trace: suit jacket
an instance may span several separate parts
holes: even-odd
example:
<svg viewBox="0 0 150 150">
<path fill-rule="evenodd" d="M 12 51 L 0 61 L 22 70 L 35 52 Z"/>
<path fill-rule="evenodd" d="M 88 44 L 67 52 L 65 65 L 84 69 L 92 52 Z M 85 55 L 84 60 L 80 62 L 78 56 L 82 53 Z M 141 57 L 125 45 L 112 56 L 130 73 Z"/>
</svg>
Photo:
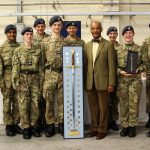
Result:
<svg viewBox="0 0 150 150">
<path fill-rule="evenodd" d="M 113 85 L 113 87 L 116 83 L 116 65 L 115 52 L 114 47 L 112 43 L 102 38 L 100 42 L 99 41 L 99 46 L 97 52 L 93 69 L 93 62 L 92 41 L 88 42 L 84 47 L 84 63 L 85 61 L 84 68 L 84 82 L 86 90 L 91 90 L 93 85 L 93 79 L 97 90 L 107 90 L 109 85 Z"/>
</svg>

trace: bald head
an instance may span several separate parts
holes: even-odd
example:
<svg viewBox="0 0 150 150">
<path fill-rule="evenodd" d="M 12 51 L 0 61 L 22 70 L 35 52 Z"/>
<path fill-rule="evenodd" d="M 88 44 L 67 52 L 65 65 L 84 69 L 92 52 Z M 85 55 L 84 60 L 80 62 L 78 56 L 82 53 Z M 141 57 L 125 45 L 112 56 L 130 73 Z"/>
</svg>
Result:
<svg viewBox="0 0 150 150">
<path fill-rule="evenodd" d="M 91 27 L 97 25 L 95 26 L 100 26 L 98 27 L 102 28 L 101 22 L 99 21 L 95 21 L 97 20 L 91 22 Z"/>
<path fill-rule="evenodd" d="M 101 37 L 102 27 L 101 22 L 97 21 L 92 21 L 91 26 L 91 32 L 93 36 L 93 37 L 97 39 L 97 38 Z"/>
</svg>

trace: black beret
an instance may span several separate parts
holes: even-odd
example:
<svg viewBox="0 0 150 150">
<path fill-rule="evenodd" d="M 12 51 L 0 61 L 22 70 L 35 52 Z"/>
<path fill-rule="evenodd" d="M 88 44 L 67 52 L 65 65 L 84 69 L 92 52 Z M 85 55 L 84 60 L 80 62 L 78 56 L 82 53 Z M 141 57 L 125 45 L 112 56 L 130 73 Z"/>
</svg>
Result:
<svg viewBox="0 0 150 150">
<path fill-rule="evenodd" d="M 45 24 L 45 20 L 41 18 L 37 18 L 39 19 L 36 19 L 33 26 L 35 27 L 39 24 Z"/>
<path fill-rule="evenodd" d="M 125 26 L 122 31 L 122 35 L 124 35 L 126 31 L 132 31 L 134 34 L 134 30 L 132 26 L 130 25 L 126 26 Z"/>
<path fill-rule="evenodd" d="M 23 35 L 27 32 L 32 32 L 33 34 L 33 29 L 30 27 L 26 27 L 22 30 L 21 34 Z"/>
<path fill-rule="evenodd" d="M 12 24 L 10 24 L 6 26 L 4 32 L 5 34 L 11 30 L 17 30 L 16 26 Z"/>
<path fill-rule="evenodd" d="M 55 15 L 57 16 L 53 16 L 49 21 L 49 25 L 52 26 L 55 22 L 62 21 L 63 22 L 61 18 L 62 17 Z"/>
<path fill-rule="evenodd" d="M 117 32 L 117 28 L 113 26 L 109 27 L 107 31 L 107 35 L 111 32 L 113 32 L 111 31 Z"/>
<path fill-rule="evenodd" d="M 77 27 L 77 23 L 72 21 L 68 21 L 70 22 L 67 22 L 65 26 L 66 28 L 70 26 L 74 26 Z"/>
</svg>

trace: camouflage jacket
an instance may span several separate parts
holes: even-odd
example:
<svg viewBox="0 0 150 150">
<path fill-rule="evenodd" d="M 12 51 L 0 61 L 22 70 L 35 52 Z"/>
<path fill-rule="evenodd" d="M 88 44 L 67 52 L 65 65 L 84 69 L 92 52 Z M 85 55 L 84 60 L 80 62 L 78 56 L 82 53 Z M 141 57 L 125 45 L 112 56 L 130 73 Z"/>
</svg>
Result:
<svg viewBox="0 0 150 150">
<path fill-rule="evenodd" d="M 63 40 L 66 42 L 66 46 L 80 46 L 84 47 L 84 43 L 85 44 L 84 40 L 81 39 L 77 37 L 75 40 L 72 40 L 68 37 L 67 37 Z"/>
<path fill-rule="evenodd" d="M 116 41 L 114 44 L 114 47 L 116 48 L 121 45 Z"/>
<path fill-rule="evenodd" d="M 30 71 L 34 71 L 38 73 L 40 77 L 40 78 L 43 77 L 42 55 L 41 50 L 42 49 L 39 49 L 37 45 L 32 45 L 32 48 L 30 49 L 25 48 L 24 44 L 23 44 L 17 48 L 16 49 L 14 53 L 13 59 L 12 62 L 13 66 L 12 71 L 12 80 L 13 86 L 16 90 L 16 88 L 19 84 L 19 78 L 21 71 L 26 71 L 26 72 Z M 43 78 L 41 79 L 42 81 L 43 79 Z"/>
<path fill-rule="evenodd" d="M 150 73 L 150 37 L 149 37 L 145 39 L 141 47 L 142 53 L 143 53 L 144 61 L 145 63 L 146 61 L 146 71 L 149 75 Z"/>
<path fill-rule="evenodd" d="M 10 68 L 11 70 L 12 66 L 12 59 L 14 52 L 14 51 L 19 45 L 19 43 L 17 42 L 12 42 L 8 40 L 7 40 L 1 45 L 0 50 L 0 79 L 1 79 L 3 78 L 4 70 L 8 68 Z"/>
<path fill-rule="evenodd" d="M 62 71 L 62 48 L 65 44 L 66 45 L 63 37 L 58 38 L 58 39 L 51 38 L 51 36 L 50 36 L 46 38 L 42 41 L 41 47 L 43 54 L 44 66 L 46 70 L 46 68 L 51 69 L 57 70 L 61 69 Z"/>
<path fill-rule="evenodd" d="M 34 44 L 39 46 L 39 48 L 41 48 L 41 44 L 43 39 L 49 36 L 46 32 L 44 35 L 44 37 L 42 37 L 37 34 L 36 33 L 33 37 L 33 42 Z"/>
<path fill-rule="evenodd" d="M 144 62 L 143 59 L 143 54 L 141 50 L 141 47 L 134 43 L 130 45 L 127 45 L 127 44 L 116 47 L 117 55 L 117 73 L 119 76 L 120 71 L 124 71 L 126 66 L 127 60 L 128 51 L 133 51 L 138 52 L 138 64 L 137 69 L 138 73 L 140 73 L 144 71 L 145 71 L 146 67 Z"/>
</svg>

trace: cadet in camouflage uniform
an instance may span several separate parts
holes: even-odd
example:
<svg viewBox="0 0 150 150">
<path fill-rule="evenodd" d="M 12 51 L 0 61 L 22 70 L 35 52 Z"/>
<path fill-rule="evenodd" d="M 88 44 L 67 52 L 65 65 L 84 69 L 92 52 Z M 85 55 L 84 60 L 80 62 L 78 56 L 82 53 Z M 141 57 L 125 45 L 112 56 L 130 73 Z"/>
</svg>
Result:
<svg viewBox="0 0 150 150">
<path fill-rule="evenodd" d="M 148 113 L 149 119 L 148 117 L 148 121 L 145 126 L 148 128 L 150 128 L 150 37 L 149 37 L 145 39 L 143 43 L 141 48 L 147 55 L 147 61 L 146 65 L 147 63 L 146 67 L 147 65 L 146 78 L 146 94 L 147 98 L 146 105 L 146 113 Z M 147 131 L 147 136 L 150 137 L 150 130 L 148 133 Z"/>
<path fill-rule="evenodd" d="M 69 46 L 82 46 L 83 47 L 85 43 L 83 40 L 78 37 L 77 38 L 77 34 L 76 36 L 78 29 L 77 24 L 78 23 L 74 22 L 71 21 L 67 23 L 66 26 L 66 31 L 67 31 L 69 35 L 65 38 L 66 45 Z"/>
<path fill-rule="evenodd" d="M 118 36 L 118 31 L 116 27 L 112 26 L 110 27 L 109 27 L 107 31 L 107 36 L 109 37 L 110 43 L 111 41 L 114 45 L 114 47 L 117 47 L 121 45 L 117 42 L 119 41 L 116 41 L 116 40 Z"/>
<path fill-rule="evenodd" d="M 45 29 L 46 27 L 44 19 L 40 18 L 39 18 L 35 20 L 34 25 L 33 25 L 36 31 L 36 32 L 33 37 L 33 42 L 34 44 L 39 46 L 40 49 L 42 41 L 42 40 L 47 37 L 49 36 L 46 32 L 45 34 Z"/>
<path fill-rule="evenodd" d="M 0 49 L 0 84 L 1 90 L 3 97 L 3 117 L 4 123 L 6 126 L 6 135 L 9 136 L 14 136 L 16 133 L 21 134 L 22 134 L 22 130 L 18 125 L 20 121 L 20 116 L 19 111 L 17 98 L 17 94 L 15 90 L 13 88 L 11 83 L 12 69 L 12 58 L 15 48 L 19 46 L 19 43 L 16 42 L 16 38 L 17 32 L 16 26 L 15 26 L 11 24 L 7 26 L 6 25 L 5 32 L 7 39 L 1 46 Z"/>
<path fill-rule="evenodd" d="M 55 107 L 57 111 L 57 116 L 58 122 L 59 132 L 63 134 L 63 85 L 62 66 L 62 47 L 64 44 L 64 39 L 61 37 L 60 32 L 62 28 L 63 23 L 62 19 L 58 16 L 55 16 L 50 19 L 49 24 L 51 28 L 52 32 L 52 34 L 51 36 L 44 39 L 42 45 L 42 51 L 44 54 L 44 55 L 45 75 L 43 89 L 43 96 L 46 101 L 46 114 L 45 114 L 47 126 L 45 131 L 45 135 L 46 137 L 50 137 L 54 135 L 55 133 L 55 112 Z M 56 98 L 57 96 L 57 106 L 54 105 Z"/>
<path fill-rule="evenodd" d="M 36 32 L 33 37 L 33 43 L 36 45 L 38 45 L 38 48 L 41 49 L 41 44 L 43 39 L 49 36 L 46 32 L 45 34 L 45 27 L 46 29 L 45 20 L 41 18 L 39 18 L 35 20 L 34 25 L 33 25 L 36 31 Z M 39 124 L 39 130 L 44 130 L 45 128 L 46 121 L 45 120 L 45 112 L 46 106 L 44 98 L 43 100 L 42 88 L 40 92 L 41 96 L 39 106 L 40 111 L 39 122 L 38 120 Z"/>
<path fill-rule="evenodd" d="M 21 118 L 21 122 L 23 129 L 24 127 L 23 138 L 26 139 L 30 139 L 32 135 L 36 137 L 40 137 L 41 136 L 39 130 L 38 132 L 37 126 L 39 115 L 39 100 L 40 94 L 39 96 L 40 82 L 42 75 L 42 56 L 41 49 L 37 48 L 39 47 L 33 44 L 35 43 L 32 43 L 33 33 L 33 29 L 29 27 L 27 27 L 22 30 L 21 34 L 22 34 L 24 39 L 24 43 L 16 49 L 13 58 L 13 62 L 12 79 L 13 87 L 17 90 L 19 94 L 18 97 L 19 107 Z"/>
<path fill-rule="evenodd" d="M 121 126 L 123 127 L 121 133 L 120 131 L 120 136 L 124 136 L 135 137 L 136 135 L 136 127 L 138 118 L 139 106 L 139 102 L 141 94 L 142 85 L 141 76 L 141 72 L 143 72 L 145 67 L 144 66 L 142 53 L 140 47 L 136 44 L 134 43 L 133 39 L 134 35 L 134 31 L 133 27 L 129 25 L 129 26 L 124 27 L 122 34 L 124 36 L 125 44 L 120 46 L 116 48 L 117 50 L 117 56 L 118 66 L 117 70 L 118 78 L 118 88 L 117 86 L 118 92 L 118 96 L 120 104 Z M 131 51 L 138 52 L 138 60 L 137 73 L 135 74 L 129 74 L 126 72 L 125 71 L 127 60 L 128 51 Z"/>
<path fill-rule="evenodd" d="M 108 129 L 111 129 L 115 131 L 118 131 L 119 129 L 118 125 L 116 124 L 116 120 L 117 121 L 119 117 L 118 106 L 118 100 L 116 91 L 116 87 L 113 93 L 112 91 L 109 95 L 110 104 L 109 105 L 109 116 Z M 107 35 L 109 38 L 110 42 L 112 42 L 113 43 L 115 48 L 119 46 L 119 43 L 116 41 L 118 34 L 117 28 L 113 26 L 112 26 L 110 27 L 109 27 L 107 31 Z M 116 59 L 116 56 L 115 57 Z"/>
</svg>

